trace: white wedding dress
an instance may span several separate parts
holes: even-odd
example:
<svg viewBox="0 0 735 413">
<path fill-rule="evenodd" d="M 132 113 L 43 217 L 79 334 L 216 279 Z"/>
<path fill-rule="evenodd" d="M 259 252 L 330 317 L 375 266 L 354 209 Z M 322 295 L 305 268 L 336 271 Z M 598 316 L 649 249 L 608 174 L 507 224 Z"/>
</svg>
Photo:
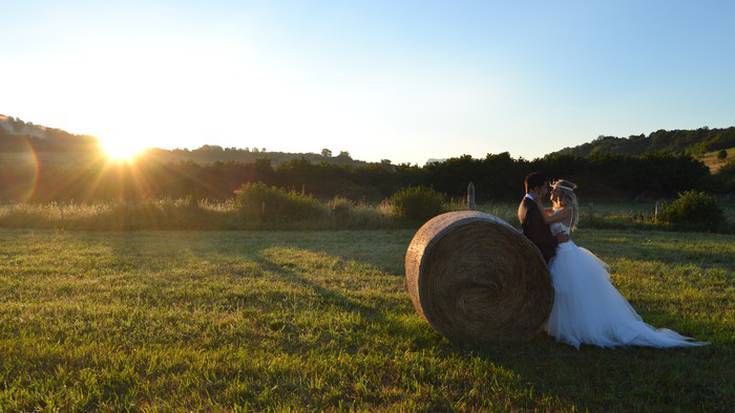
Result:
<svg viewBox="0 0 735 413">
<path fill-rule="evenodd" d="M 701 346 L 709 343 L 697 342 L 666 328 L 656 329 L 644 322 L 634 309 L 612 284 L 609 278 L 608 266 L 588 250 L 577 246 L 571 240 L 559 245 L 549 266 L 552 282 L 555 292 L 553 307 L 546 325 L 546 331 L 558 341 L 563 342 L 578 348 L 582 343 L 605 347 L 628 346 L 646 346 L 662 348 Z M 551 224 L 552 235 L 563 233 L 570 234 L 570 227 L 562 223 Z"/>
</svg>

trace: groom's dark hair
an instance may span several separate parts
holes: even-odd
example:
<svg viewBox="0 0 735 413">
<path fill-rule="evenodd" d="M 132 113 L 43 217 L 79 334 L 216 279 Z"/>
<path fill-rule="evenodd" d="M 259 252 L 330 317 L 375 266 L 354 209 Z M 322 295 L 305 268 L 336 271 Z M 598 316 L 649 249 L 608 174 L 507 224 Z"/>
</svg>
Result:
<svg viewBox="0 0 735 413">
<path fill-rule="evenodd" d="M 532 172 L 526 176 L 524 181 L 524 185 L 526 193 L 533 189 L 541 186 L 546 184 L 547 180 L 546 176 L 538 172 Z"/>
</svg>

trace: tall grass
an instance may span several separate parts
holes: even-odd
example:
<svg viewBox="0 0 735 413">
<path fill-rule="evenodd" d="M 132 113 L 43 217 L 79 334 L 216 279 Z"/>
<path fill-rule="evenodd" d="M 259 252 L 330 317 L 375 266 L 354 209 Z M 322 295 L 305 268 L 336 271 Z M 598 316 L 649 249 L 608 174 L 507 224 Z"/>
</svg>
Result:
<svg viewBox="0 0 735 413">
<path fill-rule="evenodd" d="M 283 210 L 264 219 L 258 214 L 243 212 L 241 202 L 235 199 L 224 201 L 194 200 L 190 198 L 153 200 L 134 203 L 110 202 L 106 203 L 34 204 L 29 203 L 0 205 L 0 228 L 37 228 L 41 229 L 109 231 L 152 230 L 246 230 L 272 229 L 315 230 L 416 228 L 424 222 L 407 219 L 397 212 L 395 206 L 387 200 L 377 204 L 357 203 L 340 197 L 324 202 L 313 199 L 308 201 L 315 213 L 293 217 Z M 655 221 L 654 212 L 655 204 L 634 202 L 606 203 L 587 202 L 581 205 L 580 227 L 602 229 L 673 230 L 684 229 Z M 478 210 L 495 215 L 514 225 L 518 225 L 516 203 L 487 203 L 478 206 Z M 466 209 L 463 200 L 448 200 L 441 209 L 449 211 Z M 728 204 L 723 204 L 725 215 L 731 223 L 735 221 L 735 206 Z M 718 232 L 732 232 L 734 228 L 730 225 L 721 228 L 717 228 Z"/>
<path fill-rule="evenodd" d="M 54 203 L 44 204 L 16 204 L 0 205 L 0 228 L 27 228 L 69 230 L 114 231 L 145 230 L 242 230 L 275 229 L 315 230 L 326 229 L 382 229 L 411 227 L 407 223 L 393 215 L 393 210 L 385 204 L 371 205 L 342 200 L 338 204 L 315 202 L 313 207 L 321 212 L 312 216 L 291 216 L 283 213 L 262 215 L 245 212 L 235 200 L 216 202 L 205 200 L 196 201 L 189 199 L 165 199 L 133 203 L 61 204 Z"/>
</svg>

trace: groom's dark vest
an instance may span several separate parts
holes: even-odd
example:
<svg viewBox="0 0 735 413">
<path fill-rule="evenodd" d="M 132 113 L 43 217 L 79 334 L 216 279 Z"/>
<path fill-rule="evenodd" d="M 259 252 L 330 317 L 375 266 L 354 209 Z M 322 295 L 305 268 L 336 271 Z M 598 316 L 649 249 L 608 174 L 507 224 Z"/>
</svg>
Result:
<svg viewBox="0 0 735 413">
<path fill-rule="evenodd" d="M 555 256 L 556 248 L 558 245 L 558 241 L 551 233 L 549 225 L 545 221 L 541 211 L 536 202 L 524 196 L 518 211 L 518 216 L 521 223 L 524 235 L 528 238 L 539 248 L 547 263 Z"/>
</svg>

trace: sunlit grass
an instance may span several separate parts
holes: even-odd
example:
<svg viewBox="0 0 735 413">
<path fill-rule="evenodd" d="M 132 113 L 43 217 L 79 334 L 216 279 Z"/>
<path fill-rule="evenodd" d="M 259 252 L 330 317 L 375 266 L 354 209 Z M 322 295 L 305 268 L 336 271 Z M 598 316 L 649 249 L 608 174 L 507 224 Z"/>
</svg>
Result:
<svg viewBox="0 0 735 413">
<path fill-rule="evenodd" d="M 685 240 L 677 233 L 582 230 L 575 234 L 578 243 L 595 251 L 612 266 L 612 280 L 648 321 L 714 343 L 706 348 L 679 350 L 570 348 L 541 335 L 530 343 L 498 345 L 477 349 L 461 349 L 437 334 L 414 313 L 402 277 L 404 253 L 413 231 L 263 232 L 168 232 L 98 233 L 0 229 L 0 411 L 219 411 L 238 410 L 503 411 L 727 411 L 735 402 L 735 280 L 735 246 L 731 236 L 688 234 Z"/>
</svg>

